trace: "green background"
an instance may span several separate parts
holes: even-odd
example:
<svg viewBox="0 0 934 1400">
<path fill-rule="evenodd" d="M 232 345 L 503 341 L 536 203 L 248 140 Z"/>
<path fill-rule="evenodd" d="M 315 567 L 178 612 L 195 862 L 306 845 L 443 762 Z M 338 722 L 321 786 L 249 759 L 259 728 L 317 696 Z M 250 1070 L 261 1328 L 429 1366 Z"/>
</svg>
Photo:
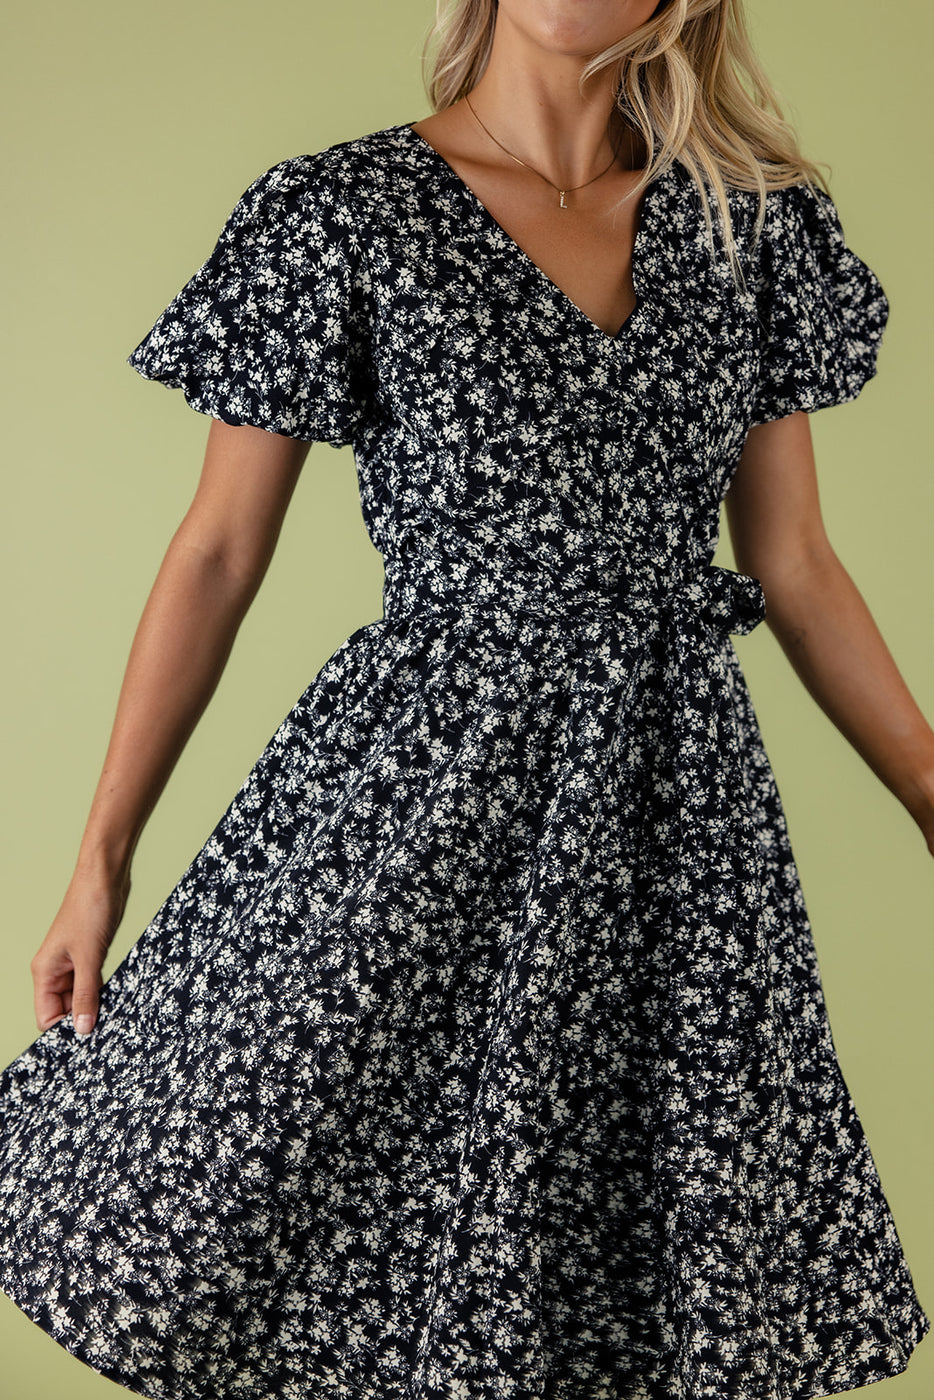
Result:
<svg viewBox="0 0 934 1400">
<path fill-rule="evenodd" d="M 340 6 L 172 0 L 146 6 L 98 0 L 79 6 L 36 0 L 7 17 L 2 94 L 8 213 L 4 223 L 4 638 L 3 967 L 0 1063 L 6 1064 L 36 1037 L 29 963 L 63 896 L 103 756 L 129 643 L 164 550 L 195 489 L 209 423 L 176 392 L 142 380 L 123 362 L 169 300 L 208 255 L 225 218 L 248 183 L 277 160 L 428 114 L 419 57 L 435 9 L 431 0 L 344 0 Z M 878 273 L 893 305 L 878 375 L 856 402 L 814 416 L 824 513 L 837 551 L 858 582 L 921 706 L 934 716 L 934 663 L 930 644 L 934 491 L 929 462 L 930 192 L 925 68 L 934 33 L 929 6 L 848 0 L 756 0 L 749 13 L 761 54 L 811 155 L 832 165 L 832 188 L 850 244 Z M 915 825 L 809 698 L 765 626 L 737 641 L 780 786 L 811 915 L 838 1054 L 880 1172 L 923 1306 L 934 1309 L 934 1255 L 930 1212 L 932 860 Z M 328 656 L 354 628 L 381 615 L 382 561 L 365 536 L 351 450 L 313 445 L 268 575 L 242 629 L 223 679 L 140 842 L 130 902 L 103 972 L 109 976 L 185 869 L 287 711 Z M 0 1294 L 0 1397 L 27 1400 L 128 1393 L 73 1359 Z M 874 1387 L 873 1396 L 928 1397 L 934 1392 L 934 1348 L 926 1338 L 903 1375 Z"/>
</svg>

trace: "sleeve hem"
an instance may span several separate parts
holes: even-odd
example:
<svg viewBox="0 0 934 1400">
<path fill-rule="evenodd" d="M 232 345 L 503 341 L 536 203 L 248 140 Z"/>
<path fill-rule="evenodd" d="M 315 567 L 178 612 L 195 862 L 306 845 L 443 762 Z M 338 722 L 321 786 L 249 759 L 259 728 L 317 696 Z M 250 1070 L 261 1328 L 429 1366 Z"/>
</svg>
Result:
<svg viewBox="0 0 934 1400">
<path fill-rule="evenodd" d="M 217 419 L 230 426 L 252 426 L 273 433 L 309 443 L 321 442 L 334 448 L 353 446 L 353 439 L 338 435 L 334 430 L 319 426 L 310 432 L 307 420 L 300 422 L 291 419 L 286 415 L 262 415 L 236 408 L 222 395 L 212 394 L 202 385 L 194 386 L 179 375 L 168 370 L 157 371 L 135 362 L 132 355 L 127 358 L 127 363 L 144 379 L 162 384 L 166 389 L 181 389 L 186 402 L 195 411 Z"/>
<path fill-rule="evenodd" d="M 816 386 L 809 390 L 804 390 L 784 401 L 775 400 L 754 406 L 748 427 L 757 426 L 766 422 L 776 421 L 800 411 L 810 413 L 856 401 L 867 383 L 878 376 L 878 367 L 874 366 L 857 385 L 844 389 L 829 387 L 821 388 Z"/>
</svg>

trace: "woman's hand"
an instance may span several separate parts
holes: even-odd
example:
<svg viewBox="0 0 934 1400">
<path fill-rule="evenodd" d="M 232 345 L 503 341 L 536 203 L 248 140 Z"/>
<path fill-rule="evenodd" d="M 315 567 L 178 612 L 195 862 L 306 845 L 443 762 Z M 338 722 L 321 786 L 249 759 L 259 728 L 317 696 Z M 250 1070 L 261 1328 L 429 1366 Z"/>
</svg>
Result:
<svg viewBox="0 0 934 1400">
<path fill-rule="evenodd" d="M 72 1011 L 77 1034 L 89 1034 L 97 1020 L 99 991 L 103 983 L 101 971 L 109 947 L 123 915 L 131 885 L 128 869 L 114 880 L 76 871 L 69 885 L 60 908 L 43 942 L 30 963 L 34 984 L 34 1001 L 36 1021 L 40 1031 L 46 1030 Z"/>
</svg>

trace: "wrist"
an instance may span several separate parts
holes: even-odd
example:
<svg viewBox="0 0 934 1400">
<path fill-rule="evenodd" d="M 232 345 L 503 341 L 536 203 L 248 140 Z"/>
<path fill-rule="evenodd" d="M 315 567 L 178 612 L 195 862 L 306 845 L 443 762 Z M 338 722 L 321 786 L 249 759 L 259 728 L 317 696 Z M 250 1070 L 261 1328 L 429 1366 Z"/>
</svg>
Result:
<svg viewBox="0 0 934 1400">
<path fill-rule="evenodd" d="M 129 879 L 135 841 L 128 839 L 86 839 L 82 842 L 75 865 L 74 877 L 81 880 L 111 886 L 120 886 Z"/>
<path fill-rule="evenodd" d="M 934 835 L 934 766 L 908 776 L 896 789 L 896 795 L 922 830 L 928 835 Z"/>
</svg>

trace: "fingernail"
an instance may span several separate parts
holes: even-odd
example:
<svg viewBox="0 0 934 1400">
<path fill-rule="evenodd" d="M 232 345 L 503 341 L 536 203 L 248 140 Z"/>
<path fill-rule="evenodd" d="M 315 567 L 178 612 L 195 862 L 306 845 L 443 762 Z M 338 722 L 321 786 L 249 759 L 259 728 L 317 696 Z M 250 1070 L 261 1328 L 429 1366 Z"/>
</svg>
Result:
<svg viewBox="0 0 934 1400">
<path fill-rule="evenodd" d="M 93 1017 L 89 1014 L 80 1014 L 75 1019 L 75 1028 L 78 1035 L 83 1036 L 90 1034 L 93 1026 Z"/>
</svg>

